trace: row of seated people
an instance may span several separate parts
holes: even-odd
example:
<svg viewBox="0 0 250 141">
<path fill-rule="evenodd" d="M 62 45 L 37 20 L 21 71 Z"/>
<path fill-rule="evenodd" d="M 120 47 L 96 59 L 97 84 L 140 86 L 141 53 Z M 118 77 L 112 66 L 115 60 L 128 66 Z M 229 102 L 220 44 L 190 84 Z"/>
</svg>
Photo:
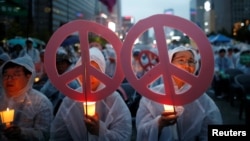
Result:
<svg viewBox="0 0 250 141">
<path fill-rule="evenodd" d="M 15 119 L 12 126 L 3 130 L 2 139 L 14 139 L 33 140 L 42 139 L 47 140 L 48 138 L 66 140 L 76 140 L 89 138 L 96 139 L 101 137 L 106 138 L 127 139 L 130 135 L 132 126 L 130 122 L 132 117 L 136 112 L 131 113 L 131 111 L 128 106 L 129 102 L 124 103 L 122 97 L 116 92 L 113 93 L 105 99 L 98 101 L 96 110 L 99 111 L 101 110 L 104 115 L 90 116 L 86 115 L 82 117 L 82 108 L 78 108 L 83 106 L 81 102 L 77 102 L 65 96 L 60 103 L 60 106 L 57 110 L 51 101 L 45 97 L 41 91 L 43 87 L 39 89 L 39 91 L 31 88 L 34 82 L 34 65 L 32 68 L 32 61 L 25 56 L 10 61 L 3 66 L 1 74 L 3 74 L 2 79 L 4 80 L 3 85 L 6 95 L 2 94 L 0 105 L 1 111 L 7 107 L 16 109 Z M 98 49 L 90 49 L 91 60 L 91 65 L 103 72 L 105 72 L 105 61 Z M 19 91 L 11 90 L 11 85 L 10 80 L 20 80 L 19 84 L 23 87 Z M 114 135 L 114 132 L 108 133 L 107 129 L 104 129 L 106 123 L 109 125 L 109 130 L 113 129 L 118 133 Z M 92 82 L 98 85 L 98 87 L 93 87 L 94 92 L 99 89 L 99 80 Z M 186 65 L 186 62 L 177 61 L 176 64 L 181 65 Z M 176 120 L 173 122 L 167 122 L 163 124 L 169 126 L 176 122 Z M 133 100 L 138 99 L 135 96 L 137 94 L 133 94 L 133 99 L 132 102 L 138 103 Z M 221 123 L 221 119 L 218 117 L 214 122 Z M 78 124 L 82 125 L 86 125 L 86 129 L 81 126 L 77 126 Z M 82 91 L 81 86 L 76 89 Z M 133 110 L 136 110 L 136 106 L 132 106 Z M 83 134 L 88 131 L 92 134 Z M 217 114 L 216 106 L 215 105 L 214 109 Z M 187 64 L 191 67 L 194 67 L 194 65 Z M 141 99 L 139 93 L 138 95 L 139 100 Z M 96 122 L 100 120 L 106 122 Z M 116 124 L 110 124 L 114 122 L 115 120 Z M 191 56 L 189 52 L 186 53 Z M 195 106 L 194 103 L 190 104 Z M 189 61 L 188 63 L 194 63 Z M 191 110 L 187 108 L 187 111 Z M 108 113 L 113 113 L 106 115 Z M 215 115 L 219 116 L 219 114 Z"/>
</svg>

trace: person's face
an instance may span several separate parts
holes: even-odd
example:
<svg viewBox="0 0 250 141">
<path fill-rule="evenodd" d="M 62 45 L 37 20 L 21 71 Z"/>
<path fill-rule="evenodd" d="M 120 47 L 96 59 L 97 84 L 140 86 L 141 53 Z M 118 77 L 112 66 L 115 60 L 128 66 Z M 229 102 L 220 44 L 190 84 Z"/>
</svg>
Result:
<svg viewBox="0 0 250 141">
<path fill-rule="evenodd" d="M 219 55 L 220 57 L 224 57 L 226 53 L 227 52 L 219 52 Z"/>
<path fill-rule="evenodd" d="M 172 59 L 172 64 L 173 64 L 177 67 L 186 71 L 193 74 L 195 71 L 196 64 L 197 62 L 195 61 L 193 53 L 190 51 L 183 51 L 175 53 Z M 181 87 L 186 83 L 184 81 L 179 78 L 175 76 L 173 76 L 173 78 L 179 89 Z"/>
<path fill-rule="evenodd" d="M 40 53 L 41 62 L 44 62 L 44 52 L 42 53 Z"/>
<path fill-rule="evenodd" d="M 58 61 L 57 63 L 56 61 L 56 66 L 58 73 L 58 74 L 62 74 L 67 70 L 70 65 L 68 62 L 64 61 Z"/>
<path fill-rule="evenodd" d="M 25 87 L 27 84 L 31 76 L 32 75 L 25 75 L 22 67 L 15 67 L 13 68 L 9 68 L 4 71 L 2 79 L 3 81 L 3 87 L 6 92 L 7 93 L 9 97 L 15 96 L 15 94 Z"/>
<path fill-rule="evenodd" d="M 99 81 L 96 77 L 93 76 L 90 76 L 91 86 L 91 90 L 94 91 L 97 89 L 101 82 L 100 83 L 100 79 Z M 96 62 L 92 61 L 91 60 L 91 65 L 97 69 L 101 71 L 100 67 L 99 66 Z"/>
<path fill-rule="evenodd" d="M 32 48 L 33 43 L 31 42 L 26 42 L 26 44 L 28 48 Z"/>
</svg>

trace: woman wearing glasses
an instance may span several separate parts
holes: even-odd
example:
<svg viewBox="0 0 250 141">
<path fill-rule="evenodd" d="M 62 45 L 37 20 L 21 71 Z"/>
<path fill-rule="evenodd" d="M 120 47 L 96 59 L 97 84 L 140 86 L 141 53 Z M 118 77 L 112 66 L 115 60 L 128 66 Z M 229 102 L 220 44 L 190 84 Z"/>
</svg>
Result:
<svg viewBox="0 0 250 141">
<path fill-rule="evenodd" d="M 197 99 L 192 102 L 185 105 L 179 106 L 174 106 L 176 112 L 168 112 L 164 111 L 164 107 L 162 103 L 158 103 L 147 98 L 142 96 L 136 118 L 137 138 L 138 141 L 150 141 L 154 140 L 165 141 L 197 141 L 195 140 L 203 141 L 207 140 L 208 129 L 208 125 L 213 124 L 222 124 L 222 119 L 221 114 L 218 108 L 212 99 L 205 93 Z M 180 46 L 172 49 L 168 52 L 171 63 L 180 69 L 184 70 L 190 73 L 195 75 L 198 67 L 199 69 L 199 65 L 197 62 L 197 56 L 196 51 L 189 47 Z M 175 88 L 176 93 L 181 93 L 189 89 L 191 87 L 180 78 L 174 76 L 172 77 Z M 159 93 L 165 93 L 164 84 L 162 83 L 158 85 L 153 87 L 152 90 Z"/>
</svg>

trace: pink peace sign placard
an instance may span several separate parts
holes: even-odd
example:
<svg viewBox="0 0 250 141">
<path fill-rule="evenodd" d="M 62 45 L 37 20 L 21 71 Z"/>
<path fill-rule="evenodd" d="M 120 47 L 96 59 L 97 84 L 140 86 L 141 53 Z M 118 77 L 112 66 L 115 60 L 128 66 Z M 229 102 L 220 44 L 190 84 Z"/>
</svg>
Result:
<svg viewBox="0 0 250 141">
<path fill-rule="evenodd" d="M 53 85 L 58 89 L 64 94 L 72 99 L 79 101 L 95 101 L 100 100 L 106 97 L 116 90 L 124 79 L 124 75 L 122 70 L 120 58 L 120 54 L 122 43 L 115 33 L 110 30 L 106 27 L 102 25 L 98 24 L 94 22 L 82 20 L 76 20 L 66 24 L 62 26 L 57 30 L 54 33 L 51 37 L 46 47 L 44 60 L 47 74 Z M 94 33 L 106 39 L 113 47 L 116 53 L 117 57 L 116 70 L 112 78 L 99 71 L 90 65 L 89 48 L 89 43 L 88 38 L 89 32 Z M 81 65 L 74 68 L 60 75 L 58 73 L 56 67 L 56 56 L 57 50 L 60 46 L 62 42 L 66 39 L 66 37 L 78 31 L 79 36 L 82 62 Z M 82 74 L 84 82 L 81 83 L 83 84 L 81 92 L 70 88 L 68 85 L 68 83 L 80 76 Z M 104 84 L 105 88 L 95 92 L 91 91 L 91 87 L 90 76 L 94 76 Z"/>
<path fill-rule="evenodd" d="M 163 14 L 155 15 L 142 20 L 137 23 L 132 27 L 127 35 L 123 44 L 121 57 L 122 61 L 122 65 L 124 73 L 127 79 L 136 90 L 142 95 L 150 99 L 164 104 L 179 105 L 183 105 L 191 102 L 196 99 L 203 94 L 211 83 L 213 76 L 214 65 L 213 54 L 210 44 L 206 36 L 200 28 L 193 23 L 185 19 L 176 16 Z M 179 69 L 170 63 L 168 55 L 168 48 L 165 35 L 164 27 L 171 27 L 180 31 L 186 34 L 193 39 L 196 43 L 198 47 L 200 53 L 201 65 L 200 70 L 198 75 L 196 76 L 187 72 L 183 70 Z M 134 73 L 132 68 L 131 61 L 132 57 L 130 57 L 135 39 L 139 36 L 149 28 L 153 28 L 154 30 L 158 50 L 159 54 L 159 63 L 155 67 L 151 69 L 144 75 L 140 78 L 137 78 Z M 171 76 L 175 75 L 191 85 L 191 88 L 184 92 L 180 94 L 176 94 L 172 80 Z M 149 84 L 158 78 L 161 75 L 164 81 L 165 94 L 153 92 L 149 87 Z"/>
<path fill-rule="evenodd" d="M 154 66 L 158 61 L 158 55 L 152 52 L 153 51 L 146 50 L 142 50 L 139 55 L 139 63 L 143 68 L 143 69 L 147 71 L 148 70 Z M 142 61 L 143 56 L 144 57 L 147 59 L 147 63 L 145 65 Z"/>
</svg>

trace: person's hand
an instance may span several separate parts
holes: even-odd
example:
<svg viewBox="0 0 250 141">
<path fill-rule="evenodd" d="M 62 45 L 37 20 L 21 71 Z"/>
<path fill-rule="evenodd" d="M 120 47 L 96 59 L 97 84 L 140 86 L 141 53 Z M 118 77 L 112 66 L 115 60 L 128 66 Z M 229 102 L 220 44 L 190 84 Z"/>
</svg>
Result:
<svg viewBox="0 0 250 141">
<path fill-rule="evenodd" d="M 93 116 L 85 115 L 84 121 L 87 128 L 87 129 L 91 134 L 96 135 L 98 136 L 99 134 L 99 125 L 100 127 L 99 122 L 99 118 L 98 114 L 96 114 Z"/>
<path fill-rule="evenodd" d="M 3 134 L 4 134 L 6 138 L 11 139 L 20 139 L 21 134 L 21 130 L 20 127 L 16 126 L 12 126 L 5 128 L 3 132 Z"/>
<path fill-rule="evenodd" d="M 161 115 L 161 116 L 158 121 L 159 127 L 160 132 L 162 128 L 168 126 L 172 125 L 176 123 L 178 115 L 177 117 L 176 112 L 166 112 L 164 111 Z"/>
</svg>

